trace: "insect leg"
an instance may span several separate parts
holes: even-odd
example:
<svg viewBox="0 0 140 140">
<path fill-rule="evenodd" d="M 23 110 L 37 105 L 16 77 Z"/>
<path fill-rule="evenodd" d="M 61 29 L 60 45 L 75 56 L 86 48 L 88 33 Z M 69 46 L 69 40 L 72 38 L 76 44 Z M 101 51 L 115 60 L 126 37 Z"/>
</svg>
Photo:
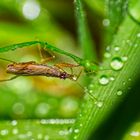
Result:
<svg viewBox="0 0 140 140">
<path fill-rule="evenodd" d="M 12 78 L 0 80 L 0 82 L 10 81 L 15 79 L 20 76 L 15 75 L 17 76 L 10 77 Z"/>
<path fill-rule="evenodd" d="M 55 55 L 51 52 L 48 50 L 46 50 L 46 49 L 39 46 L 38 47 L 39 52 L 41 59 L 41 63 L 44 64 L 54 59 L 55 59 Z M 49 57 L 46 57 L 46 55 L 49 55 Z"/>
<path fill-rule="evenodd" d="M 0 58 L 2 60 L 14 63 L 17 63 L 13 61 L 8 59 L 2 58 Z"/>
<path fill-rule="evenodd" d="M 76 67 L 80 66 L 79 65 L 67 63 L 58 63 L 53 66 L 55 66 L 60 69 L 64 71 L 63 68 L 66 68 L 64 67 L 69 68 L 70 68 L 72 75 L 73 73 L 73 69 L 71 68 Z"/>
</svg>

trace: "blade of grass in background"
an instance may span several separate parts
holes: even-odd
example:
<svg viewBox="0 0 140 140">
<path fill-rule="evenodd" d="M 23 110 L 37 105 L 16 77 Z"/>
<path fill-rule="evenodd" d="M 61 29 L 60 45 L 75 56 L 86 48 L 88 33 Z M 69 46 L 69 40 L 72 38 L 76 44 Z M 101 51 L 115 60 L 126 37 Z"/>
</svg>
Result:
<svg viewBox="0 0 140 140">
<path fill-rule="evenodd" d="M 102 1 L 100 0 L 96 1 L 98 0 L 94 1 L 96 0 L 89 0 L 91 1 L 87 0 L 84 0 L 92 10 L 92 11 L 100 16 L 105 16 L 104 13 L 105 15 L 104 8 L 103 8 L 105 4 L 105 1 L 103 0 Z"/>
<path fill-rule="evenodd" d="M 139 35 L 140 31 L 140 28 L 130 17 L 126 16 L 123 22 L 119 28 L 119 30 L 116 36 L 114 36 L 114 39 L 109 48 L 110 51 L 108 52 L 110 57 L 106 58 L 104 58 L 103 65 L 103 69 L 108 69 L 108 71 L 106 70 L 100 70 L 95 78 L 93 77 L 94 80 L 89 84 L 89 88 L 88 92 L 89 92 L 94 95 L 97 99 L 97 101 L 93 101 L 92 99 L 88 99 L 87 102 L 84 102 L 78 120 L 77 120 L 70 139 L 85 140 L 93 133 L 93 140 L 94 138 L 94 134 L 98 127 L 107 119 L 114 109 L 116 109 L 118 105 L 126 96 L 131 87 L 139 74 L 140 64 L 140 54 L 139 56 L 140 48 L 139 46 L 140 42 Z"/>
<path fill-rule="evenodd" d="M 83 58 L 86 59 L 93 61 L 95 61 L 97 58 L 95 47 L 91 36 L 88 28 L 85 14 L 83 9 L 83 5 L 81 1 L 82 0 L 75 0 L 74 5 L 75 3 L 75 12 L 77 23 L 79 42 L 81 49 L 82 47 Z"/>
<path fill-rule="evenodd" d="M 105 6 L 106 16 L 104 20 L 103 21 L 103 25 L 105 28 L 106 32 L 104 36 L 104 45 L 109 45 L 111 42 L 115 34 L 117 33 L 119 26 L 123 20 L 126 14 L 126 10 L 128 5 L 127 6 L 128 0 L 120 0 L 122 1 L 114 0 L 106 0 Z"/>
</svg>

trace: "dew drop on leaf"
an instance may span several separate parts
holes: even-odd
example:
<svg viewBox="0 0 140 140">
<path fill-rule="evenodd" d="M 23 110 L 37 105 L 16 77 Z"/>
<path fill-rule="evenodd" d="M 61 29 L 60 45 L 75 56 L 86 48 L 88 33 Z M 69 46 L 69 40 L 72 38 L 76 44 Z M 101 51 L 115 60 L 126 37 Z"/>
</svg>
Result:
<svg viewBox="0 0 140 140">
<path fill-rule="evenodd" d="M 19 133 L 17 132 L 19 132 L 17 128 L 14 128 L 12 131 L 12 133 L 15 135 Z"/>
<path fill-rule="evenodd" d="M 103 19 L 103 23 L 102 21 L 103 25 L 104 27 L 105 25 L 105 27 L 110 25 L 110 20 L 108 19 Z"/>
<path fill-rule="evenodd" d="M 105 58 L 107 58 L 111 57 L 111 54 L 109 52 L 105 52 L 104 55 Z"/>
<path fill-rule="evenodd" d="M 17 124 L 17 120 L 12 120 L 11 123 L 12 126 L 16 126 Z"/>
<path fill-rule="evenodd" d="M 99 79 L 99 83 L 102 85 L 107 85 L 109 82 L 109 80 L 107 76 L 106 75 L 102 75 Z"/>
<path fill-rule="evenodd" d="M 116 79 L 112 76 L 111 78 L 110 76 L 110 80 L 113 81 Z"/>
<path fill-rule="evenodd" d="M 122 59 L 122 61 L 127 61 L 128 59 L 128 57 L 127 56 L 123 56 Z"/>
<path fill-rule="evenodd" d="M 124 64 L 123 63 L 122 59 L 118 57 L 114 57 L 116 58 L 113 58 L 110 64 L 110 65 L 112 69 L 117 71 L 122 69 Z"/>
<path fill-rule="evenodd" d="M 128 81 L 131 81 L 133 79 L 129 78 Z"/>
<path fill-rule="evenodd" d="M 122 95 L 124 93 L 120 90 L 118 90 L 117 93 L 118 96 Z"/>
<path fill-rule="evenodd" d="M 140 136 L 140 132 L 138 131 L 133 131 L 129 134 L 132 136 L 136 137 Z"/>
<path fill-rule="evenodd" d="M 97 101 L 94 103 L 98 106 L 97 107 L 101 108 L 103 106 L 103 102 L 99 101 Z"/>
<path fill-rule="evenodd" d="M 0 133 L 3 137 L 4 136 L 8 134 L 8 130 L 6 129 L 2 130 L 1 129 Z"/>
<path fill-rule="evenodd" d="M 75 129 L 74 131 L 75 133 L 79 133 L 79 129 Z"/>
<path fill-rule="evenodd" d="M 138 32 L 137 37 L 140 38 L 140 33 L 139 34 Z"/>
<path fill-rule="evenodd" d="M 114 49 L 115 51 L 119 51 L 121 49 L 119 47 L 115 47 Z"/>
</svg>

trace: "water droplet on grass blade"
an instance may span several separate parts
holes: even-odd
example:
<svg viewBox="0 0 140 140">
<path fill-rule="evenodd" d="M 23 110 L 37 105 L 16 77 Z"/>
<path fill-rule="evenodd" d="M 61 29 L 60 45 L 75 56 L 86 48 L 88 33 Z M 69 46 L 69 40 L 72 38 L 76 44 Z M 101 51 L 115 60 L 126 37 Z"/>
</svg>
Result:
<svg viewBox="0 0 140 140">
<path fill-rule="evenodd" d="M 15 135 L 19 133 L 17 132 L 19 132 L 17 128 L 14 128 L 12 131 L 12 133 Z"/>
<path fill-rule="evenodd" d="M 140 132 L 138 131 L 132 131 L 130 134 L 131 136 L 136 137 L 140 136 Z"/>
<path fill-rule="evenodd" d="M 98 106 L 97 107 L 101 108 L 103 106 L 103 102 L 99 101 L 97 101 L 94 103 Z"/>
<path fill-rule="evenodd" d="M 110 24 L 110 20 L 108 19 L 103 19 L 103 23 L 102 21 L 103 25 L 104 26 L 109 26 Z"/>
<path fill-rule="evenodd" d="M 110 76 L 110 80 L 113 81 L 116 79 L 112 76 L 111 78 Z"/>
<path fill-rule="evenodd" d="M 118 96 L 122 95 L 124 93 L 120 90 L 118 90 L 117 93 Z"/>
<path fill-rule="evenodd" d="M 74 131 L 75 133 L 79 133 L 79 129 L 75 129 Z"/>
<path fill-rule="evenodd" d="M 109 82 L 109 80 L 107 76 L 106 75 L 102 75 L 99 79 L 99 83 L 102 85 L 107 85 Z"/>
<path fill-rule="evenodd" d="M 138 32 L 137 37 L 140 38 L 140 33 L 139 34 Z"/>
<path fill-rule="evenodd" d="M 110 64 L 110 65 L 112 69 L 117 71 L 122 69 L 124 64 L 123 63 L 122 59 L 118 57 L 114 57 L 116 58 L 113 58 Z"/>
<path fill-rule="evenodd" d="M 115 47 L 114 49 L 115 51 L 119 51 L 121 49 L 119 47 Z"/>
<path fill-rule="evenodd" d="M 127 56 L 123 56 L 122 59 L 122 61 L 127 61 L 128 59 L 128 57 Z"/>
<path fill-rule="evenodd" d="M 15 126 L 17 125 L 17 120 L 12 120 L 11 123 L 14 127 Z"/>
<path fill-rule="evenodd" d="M 2 130 L 1 129 L 0 133 L 3 137 L 4 136 L 8 134 L 8 130 L 6 129 Z"/>
<path fill-rule="evenodd" d="M 105 52 L 104 55 L 105 58 L 107 58 L 111 57 L 111 54 L 109 52 Z"/>
</svg>

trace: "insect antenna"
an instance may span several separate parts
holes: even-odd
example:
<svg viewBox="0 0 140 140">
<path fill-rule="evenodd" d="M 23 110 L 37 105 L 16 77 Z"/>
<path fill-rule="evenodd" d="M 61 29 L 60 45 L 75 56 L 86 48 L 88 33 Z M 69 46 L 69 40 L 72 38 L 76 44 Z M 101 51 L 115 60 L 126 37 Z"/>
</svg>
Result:
<svg viewBox="0 0 140 140">
<path fill-rule="evenodd" d="M 2 60 L 14 63 L 17 63 L 13 61 L 8 59 L 2 58 L 0 58 Z"/>
</svg>

